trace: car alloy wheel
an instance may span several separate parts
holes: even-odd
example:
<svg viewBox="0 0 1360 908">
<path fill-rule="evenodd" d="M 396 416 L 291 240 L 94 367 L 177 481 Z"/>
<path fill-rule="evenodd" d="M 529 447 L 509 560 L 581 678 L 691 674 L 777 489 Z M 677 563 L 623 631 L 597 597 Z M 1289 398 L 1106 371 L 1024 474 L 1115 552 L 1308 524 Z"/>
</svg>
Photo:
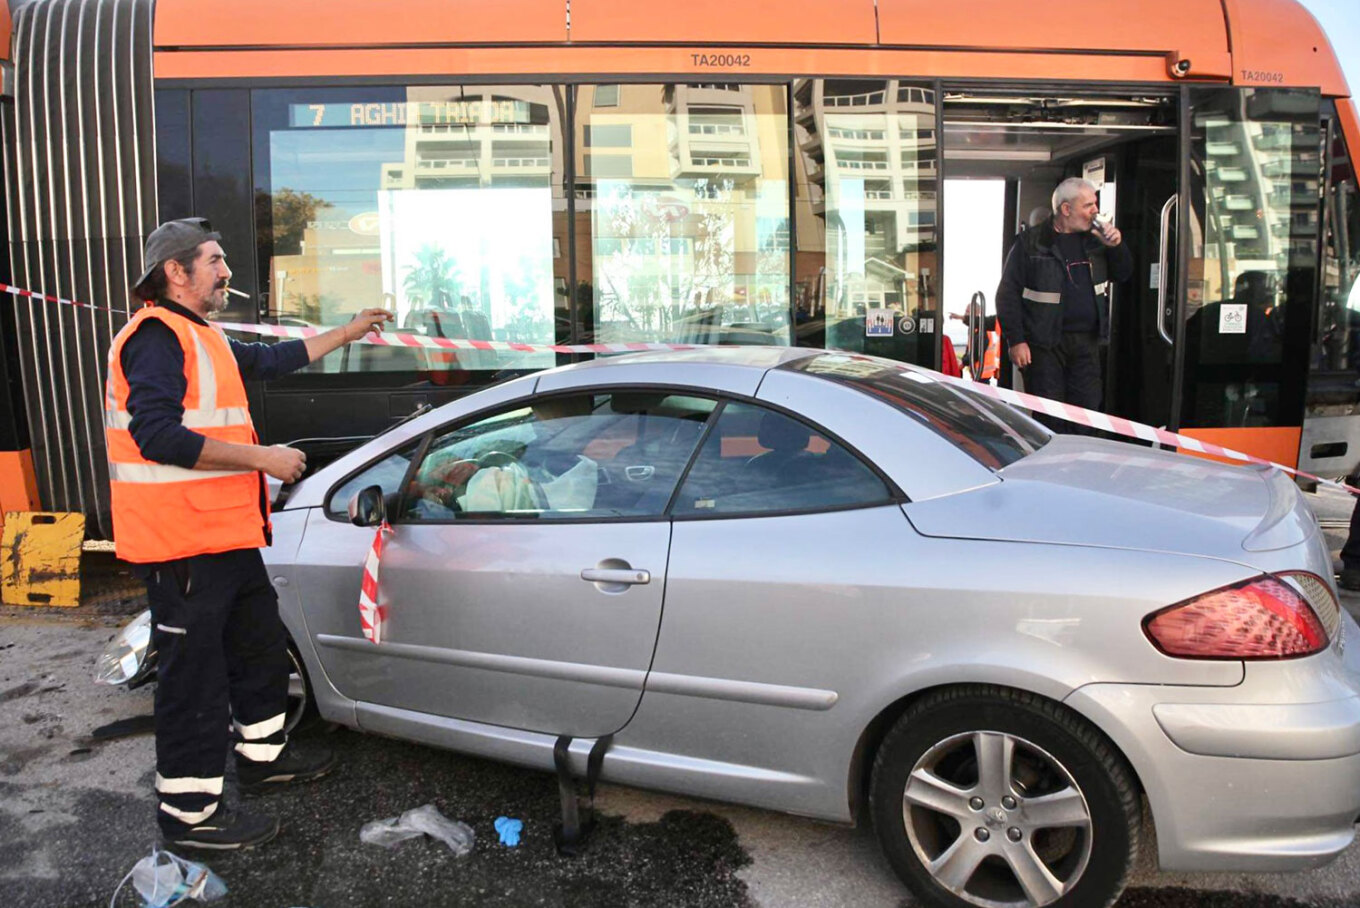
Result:
<svg viewBox="0 0 1360 908">
<path fill-rule="evenodd" d="M 1124 760 L 1094 728 L 1056 703 L 1005 688 L 969 687 L 933 692 L 911 706 L 884 739 L 874 764 L 870 801 L 877 833 L 894 868 L 925 903 L 943 908 L 1025 908 L 1109 905 L 1119 896 L 1135 853 L 1141 815 L 1137 792 Z"/>
<path fill-rule="evenodd" d="M 908 837 L 917 856 L 941 885 L 966 902 L 986 906 L 1017 903 L 1017 898 L 1006 898 L 1008 889 L 1017 888 L 1030 904 L 1047 906 L 1072 889 L 1091 857 L 1090 815 L 1085 798 L 1067 770 L 1049 754 L 1027 740 L 1000 732 L 986 731 L 949 736 L 922 755 L 910 773 L 903 794 L 903 818 Z M 990 898 L 976 893 L 991 893 L 1001 898 Z"/>
</svg>

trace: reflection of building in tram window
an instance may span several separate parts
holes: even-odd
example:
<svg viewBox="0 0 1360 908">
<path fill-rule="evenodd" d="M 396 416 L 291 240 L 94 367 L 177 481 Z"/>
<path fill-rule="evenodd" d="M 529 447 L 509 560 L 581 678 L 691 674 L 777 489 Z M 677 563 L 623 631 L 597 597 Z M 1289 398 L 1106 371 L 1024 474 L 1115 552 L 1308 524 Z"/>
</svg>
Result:
<svg viewBox="0 0 1360 908">
<path fill-rule="evenodd" d="M 795 205 L 798 212 L 798 273 L 819 275 L 802 293 L 807 302 L 800 310 L 799 342 L 929 362 L 935 360 L 935 331 L 867 333 L 862 326 L 867 309 L 895 308 L 915 318 L 936 309 L 930 275 L 937 271 L 938 141 L 935 128 L 936 100 L 933 88 L 893 80 L 803 79 L 794 81 L 794 135 L 801 153 L 795 156 Z"/>
<path fill-rule="evenodd" d="M 589 98 L 603 87 L 581 86 L 578 111 L 586 111 L 576 135 L 580 172 L 577 210 L 578 228 L 589 230 L 591 242 L 578 245 L 579 264 L 592 274 L 595 338 L 603 342 L 649 341 L 790 343 L 788 303 L 789 261 L 786 106 L 783 92 L 775 86 L 690 84 L 614 86 L 617 102 L 603 110 Z"/>
<path fill-rule="evenodd" d="M 542 343 L 555 341 L 555 267 L 552 243 L 566 233 L 555 212 L 563 210 L 562 86 L 510 85 L 505 86 L 411 86 L 380 106 L 392 114 L 346 128 L 315 129 L 293 122 L 268 128 L 268 169 L 273 228 L 265 233 L 272 246 L 271 274 L 276 275 L 275 305 L 325 325 L 385 296 L 402 326 L 435 338 L 510 339 Z M 310 367 L 360 371 L 429 371 L 553 365 L 552 354 L 508 352 L 459 356 L 394 347 L 358 349 L 335 363 L 318 363 Z"/>
</svg>

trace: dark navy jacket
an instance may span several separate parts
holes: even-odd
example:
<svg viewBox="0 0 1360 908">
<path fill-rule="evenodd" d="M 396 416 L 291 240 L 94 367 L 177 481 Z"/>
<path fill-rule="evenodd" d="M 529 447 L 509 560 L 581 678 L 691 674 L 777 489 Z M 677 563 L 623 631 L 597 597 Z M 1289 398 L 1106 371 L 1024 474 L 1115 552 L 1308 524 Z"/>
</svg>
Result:
<svg viewBox="0 0 1360 908">
<path fill-rule="evenodd" d="M 1090 265 L 1090 269 L 1077 269 L 1069 279 L 1069 270 L 1057 243 L 1051 221 L 1022 232 L 1010 250 L 996 294 L 996 301 L 1003 337 L 1008 346 L 1024 343 L 1040 347 L 1056 347 L 1061 341 L 1063 296 L 1072 279 L 1091 280 L 1095 294 L 1099 337 L 1102 343 L 1109 340 L 1109 281 L 1125 282 L 1133 275 L 1133 259 L 1126 242 L 1114 247 L 1106 247 L 1092 234 L 1084 234 L 1083 248 Z"/>
</svg>

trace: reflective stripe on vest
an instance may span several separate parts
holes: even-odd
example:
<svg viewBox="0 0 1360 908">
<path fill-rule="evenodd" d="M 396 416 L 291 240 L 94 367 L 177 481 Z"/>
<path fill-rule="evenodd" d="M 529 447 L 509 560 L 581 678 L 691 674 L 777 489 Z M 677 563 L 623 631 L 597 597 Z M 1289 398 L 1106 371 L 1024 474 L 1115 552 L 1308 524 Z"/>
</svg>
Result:
<svg viewBox="0 0 1360 908">
<path fill-rule="evenodd" d="M 183 426 L 192 429 L 219 428 L 250 423 L 249 411 L 245 408 L 229 407 L 206 409 L 201 407 L 185 411 L 182 421 Z M 105 409 L 105 428 L 125 430 L 130 428 L 131 417 L 127 410 Z"/>
<path fill-rule="evenodd" d="M 161 464 L 132 464 L 111 462 L 109 465 L 111 481 L 139 484 L 157 484 L 194 481 L 205 479 L 244 475 L 255 476 L 254 471 L 215 471 L 191 469 Z"/>
<path fill-rule="evenodd" d="M 1023 298 L 1037 303 L 1046 304 L 1061 304 L 1061 292 L 1045 292 L 1026 287 L 1022 294 Z"/>
<path fill-rule="evenodd" d="M 998 376 L 1000 369 L 1000 356 L 1001 336 L 999 327 L 992 330 L 986 331 L 986 346 L 983 358 L 981 376 L 982 380 L 989 380 Z"/>
<path fill-rule="evenodd" d="M 127 407 L 129 388 L 120 358 L 124 344 L 147 319 L 158 319 L 174 332 L 184 355 L 183 425 L 201 436 L 230 444 L 257 444 L 243 381 L 226 336 L 215 326 L 203 325 L 167 309 L 152 306 L 141 309 L 116 337 L 110 351 L 105 400 L 105 437 L 108 456 L 115 548 L 120 559 L 140 563 L 165 561 L 202 554 L 266 545 L 268 523 L 261 502 L 261 474 L 250 470 L 195 470 L 145 459 L 130 432 L 131 417 Z"/>
</svg>

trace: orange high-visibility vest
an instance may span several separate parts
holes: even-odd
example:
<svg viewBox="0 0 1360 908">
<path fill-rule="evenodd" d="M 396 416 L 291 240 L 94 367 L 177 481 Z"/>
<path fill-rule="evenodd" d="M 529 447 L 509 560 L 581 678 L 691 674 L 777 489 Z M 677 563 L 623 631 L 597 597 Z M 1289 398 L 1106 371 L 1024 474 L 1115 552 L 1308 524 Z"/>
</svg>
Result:
<svg viewBox="0 0 1360 908">
<path fill-rule="evenodd" d="M 248 470 L 198 471 L 144 459 L 129 429 L 128 382 L 122 368 L 121 353 L 125 343 L 147 319 L 157 319 L 173 330 L 183 350 L 186 381 L 183 426 L 197 433 L 225 443 L 257 444 L 240 370 L 224 334 L 214 326 L 200 324 L 159 306 L 144 306 L 116 336 L 110 350 L 105 399 L 105 431 L 110 477 L 112 514 L 116 555 L 127 562 L 149 563 L 266 545 L 269 525 L 262 503 L 262 474 Z"/>
<path fill-rule="evenodd" d="M 984 353 L 980 378 L 985 381 L 995 378 L 999 375 L 1000 361 L 1001 335 L 999 325 L 999 319 L 997 319 L 996 326 L 991 330 L 986 331 L 986 347 Z"/>
</svg>

